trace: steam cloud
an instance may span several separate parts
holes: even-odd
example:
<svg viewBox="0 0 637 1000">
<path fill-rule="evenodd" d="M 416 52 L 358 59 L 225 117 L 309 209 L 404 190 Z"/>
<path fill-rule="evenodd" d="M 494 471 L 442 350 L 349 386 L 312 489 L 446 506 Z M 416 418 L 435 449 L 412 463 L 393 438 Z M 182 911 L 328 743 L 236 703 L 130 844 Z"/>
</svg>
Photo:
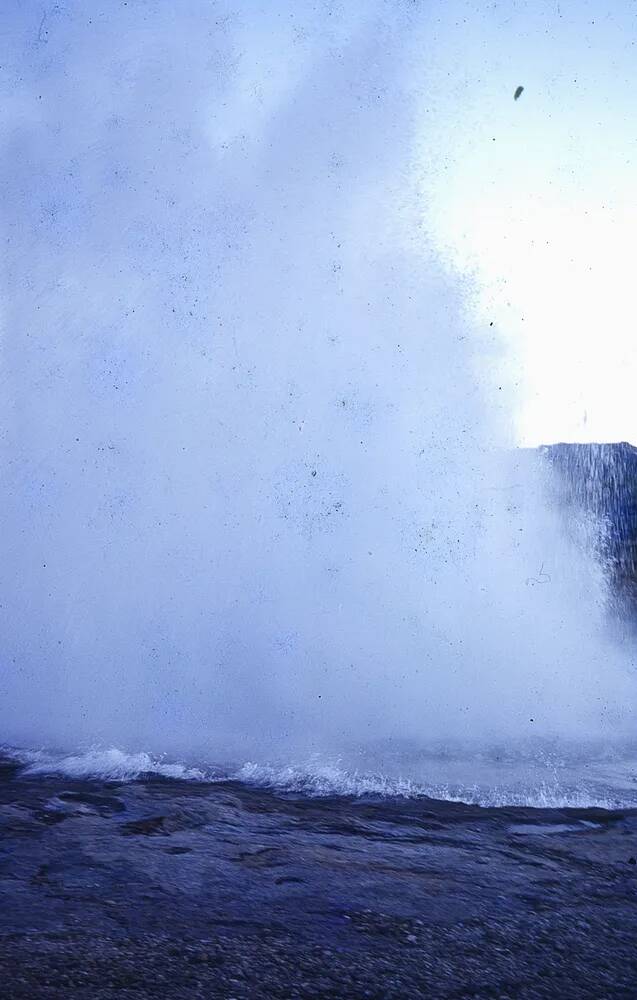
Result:
<svg viewBox="0 0 637 1000">
<path fill-rule="evenodd" d="M 7 741 L 73 746 L 85 740 L 238 757 L 409 741 L 619 732 L 631 720 L 632 682 L 622 654 L 602 633 L 600 572 L 568 541 L 545 496 L 541 464 L 503 449 L 496 345 L 467 321 L 461 281 L 446 273 L 427 237 L 427 195 L 421 184 L 422 107 L 436 85 L 426 71 L 427 16 L 411 3 L 149 3 L 7 5 L 9 94 L 3 130 L 4 280 L 2 495 L 0 728 Z M 425 169 L 438 169 L 434 147 Z"/>
</svg>

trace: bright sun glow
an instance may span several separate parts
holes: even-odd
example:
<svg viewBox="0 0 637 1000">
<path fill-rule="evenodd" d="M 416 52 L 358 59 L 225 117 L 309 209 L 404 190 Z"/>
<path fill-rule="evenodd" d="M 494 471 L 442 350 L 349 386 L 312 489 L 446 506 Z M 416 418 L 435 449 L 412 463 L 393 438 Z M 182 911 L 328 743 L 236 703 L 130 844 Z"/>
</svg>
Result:
<svg viewBox="0 0 637 1000">
<path fill-rule="evenodd" d="M 637 440 L 637 358 L 634 311 L 634 246 L 637 218 L 636 184 L 637 134 L 632 107 L 635 71 L 623 58 L 636 35 L 634 20 L 591 19 L 588 8 L 565 4 L 559 20 L 555 10 L 524 24 L 528 43 L 529 24 L 538 37 L 532 60 L 516 58 L 515 40 L 521 24 L 477 16 L 460 38 L 456 24 L 448 29 L 456 34 L 455 58 L 466 74 L 464 98 L 451 97 L 435 117 L 440 153 L 429 186 L 429 220 L 435 240 L 449 255 L 454 265 L 474 278 L 479 322 L 492 322 L 510 347 L 508 376 L 516 391 L 515 438 L 526 446 L 558 440 Z M 526 87 L 517 102 L 512 96 L 518 83 Z"/>
</svg>

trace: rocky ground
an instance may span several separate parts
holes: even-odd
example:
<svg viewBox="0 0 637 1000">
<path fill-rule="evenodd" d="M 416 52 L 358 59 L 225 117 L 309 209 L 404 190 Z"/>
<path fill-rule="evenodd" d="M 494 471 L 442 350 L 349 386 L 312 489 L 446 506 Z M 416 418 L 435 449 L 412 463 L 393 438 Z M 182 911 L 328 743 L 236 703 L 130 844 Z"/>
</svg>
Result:
<svg viewBox="0 0 637 1000">
<path fill-rule="evenodd" d="M 149 998 L 286 1000 L 290 998 L 429 998 L 596 998 L 637 998 L 637 811 L 490 809 L 425 800 L 296 799 L 236 784 L 199 784 L 152 780 L 123 784 L 23 776 L 12 762 L 5 760 L 0 783 L 0 995 L 3 1000 Z"/>
</svg>

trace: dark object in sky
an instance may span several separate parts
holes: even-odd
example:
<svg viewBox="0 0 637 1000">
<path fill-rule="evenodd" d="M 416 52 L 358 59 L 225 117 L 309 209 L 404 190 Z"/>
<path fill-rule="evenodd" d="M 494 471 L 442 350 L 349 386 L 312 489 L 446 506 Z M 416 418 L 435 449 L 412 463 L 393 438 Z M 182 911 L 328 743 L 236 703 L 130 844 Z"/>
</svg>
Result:
<svg viewBox="0 0 637 1000">
<path fill-rule="evenodd" d="M 523 92 L 524 88 L 521 84 L 516 89 L 514 95 L 514 100 L 516 100 L 517 101 Z"/>
</svg>

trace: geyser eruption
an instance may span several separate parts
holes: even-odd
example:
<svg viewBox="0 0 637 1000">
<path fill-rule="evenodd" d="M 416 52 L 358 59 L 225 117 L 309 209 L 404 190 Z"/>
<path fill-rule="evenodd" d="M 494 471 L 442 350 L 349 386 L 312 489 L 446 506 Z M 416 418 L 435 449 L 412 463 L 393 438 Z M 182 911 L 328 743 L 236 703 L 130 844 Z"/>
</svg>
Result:
<svg viewBox="0 0 637 1000">
<path fill-rule="evenodd" d="M 542 464 L 506 450 L 496 344 L 466 319 L 462 283 L 445 273 L 428 238 L 422 173 L 438 169 L 435 147 L 422 165 L 424 107 L 435 85 L 426 69 L 427 14 L 404 4 L 175 4 L 168 1 L 91 11 L 76 1 L 41 12 L 10 3 L 11 27 L 24 41 L 6 61 L 18 95 L 4 133 L 5 286 L 2 419 L 2 664 L 0 722 L 6 742 L 74 747 L 87 742 L 224 759 L 291 759 L 298 751 L 332 753 L 373 745 L 381 761 L 389 740 L 424 748 L 432 742 L 546 737 L 590 738 L 623 732 L 632 714 L 632 679 L 622 654 L 602 633 L 602 574 L 562 531 L 558 515 L 545 503 Z"/>
</svg>

